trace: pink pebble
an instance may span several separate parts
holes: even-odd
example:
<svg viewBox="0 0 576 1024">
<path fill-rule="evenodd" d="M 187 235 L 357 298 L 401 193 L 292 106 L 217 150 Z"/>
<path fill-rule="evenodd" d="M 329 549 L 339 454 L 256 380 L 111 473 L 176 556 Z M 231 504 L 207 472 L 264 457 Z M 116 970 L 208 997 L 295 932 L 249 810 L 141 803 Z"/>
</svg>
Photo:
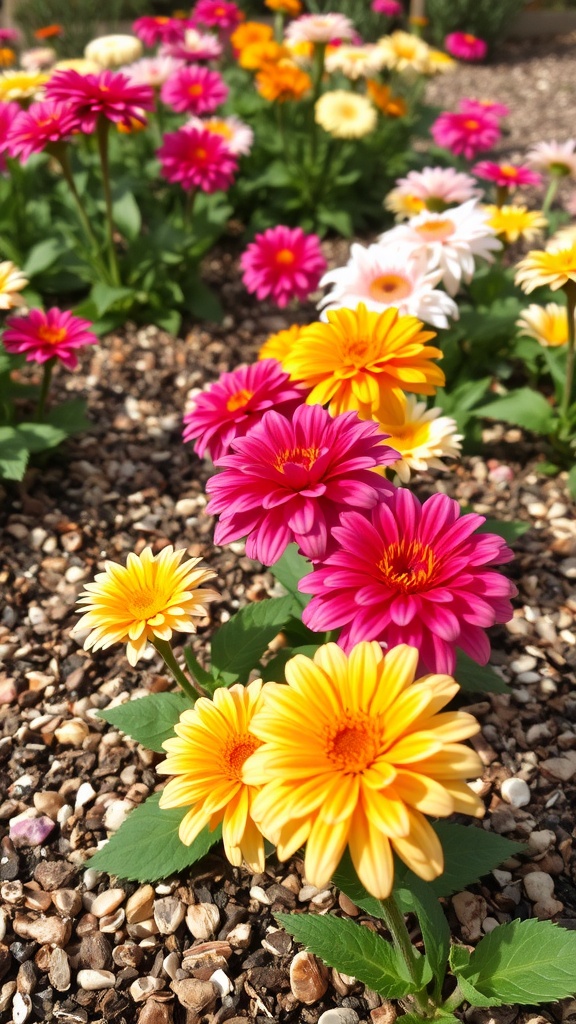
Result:
<svg viewBox="0 0 576 1024">
<path fill-rule="evenodd" d="M 35 846 L 42 845 L 55 827 L 55 823 L 48 816 L 40 816 L 42 817 L 22 819 L 10 824 L 10 838 L 17 841 L 18 845 L 27 846 Z"/>
</svg>

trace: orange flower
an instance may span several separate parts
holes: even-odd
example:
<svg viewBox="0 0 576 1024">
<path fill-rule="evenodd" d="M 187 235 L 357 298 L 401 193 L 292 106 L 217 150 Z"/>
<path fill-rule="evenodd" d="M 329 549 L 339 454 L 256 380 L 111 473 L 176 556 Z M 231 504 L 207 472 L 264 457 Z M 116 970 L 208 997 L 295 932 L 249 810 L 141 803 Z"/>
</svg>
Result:
<svg viewBox="0 0 576 1024">
<path fill-rule="evenodd" d="M 287 57 L 287 50 L 281 45 L 272 40 L 268 40 L 250 44 L 242 49 L 238 57 L 238 62 L 241 67 L 248 70 L 260 70 L 267 64 L 275 64 L 281 59 Z"/>
<path fill-rule="evenodd" d="M 298 0 L 264 0 L 265 5 L 272 11 L 279 12 L 296 18 L 302 11 L 302 3 Z"/>
<path fill-rule="evenodd" d="M 247 21 L 236 28 L 230 38 L 233 49 L 238 52 L 253 44 L 265 42 L 272 40 L 273 36 L 273 31 L 271 26 L 266 25 L 253 21 Z"/>
<path fill-rule="evenodd" d="M 311 88 L 312 84 L 310 76 L 301 70 L 290 60 L 284 59 L 275 64 L 269 63 L 264 66 L 256 77 L 256 85 L 262 97 L 272 102 L 276 101 L 281 103 L 291 100 L 299 100 Z"/>
<path fill-rule="evenodd" d="M 406 103 L 402 97 L 392 95 L 390 88 L 386 85 L 380 84 L 373 80 L 367 80 L 367 91 L 370 98 L 374 105 L 384 114 L 391 117 L 400 117 L 405 116 L 407 109 Z"/>
<path fill-rule="evenodd" d="M 33 35 L 38 40 L 44 40 L 61 36 L 63 33 L 63 27 L 58 24 L 51 24 L 34 31 Z"/>
<path fill-rule="evenodd" d="M 287 356 L 294 343 L 301 335 L 303 328 L 301 325 L 294 324 L 288 328 L 280 331 L 269 336 L 261 348 L 258 354 L 258 360 L 272 358 L 277 359 L 280 363 Z"/>
</svg>

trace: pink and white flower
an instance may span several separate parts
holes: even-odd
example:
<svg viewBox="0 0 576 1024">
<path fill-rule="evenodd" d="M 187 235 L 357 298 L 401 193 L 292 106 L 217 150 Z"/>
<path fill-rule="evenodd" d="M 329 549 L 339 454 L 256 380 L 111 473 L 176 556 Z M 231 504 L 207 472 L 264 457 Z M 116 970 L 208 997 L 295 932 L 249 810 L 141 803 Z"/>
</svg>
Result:
<svg viewBox="0 0 576 1024">
<path fill-rule="evenodd" d="M 75 350 L 86 345 L 96 344 L 97 339 L 93 332 L 91 323 L 55 306 L 45 311 L 34 309 L 25 316 L 13 316 L 8 318 L 2 340 L 6 351 L 12 354 L 24 354 L 27 361 L 42 363 L 57 357 L 68 369 L 75 369 L 78 363 Z"/>
<path fill-rule="evenodd" d="M 291 21 L 286 30 L 286 41 L 290 44 L 306 42 L 320 44 L 327 44 L 332 43 L 336 40 L 352 40 L 355 34 L 354 26 L 349 18 L 339 13 L 328 13 L 324 14 L 305 14 Z"/>
<path fill-rule="evenodd" d="M 20 60 L 21 67 L 25 70 L 30 71 L 36 71 L 51 67 L 55 62 L 57 58 L 56 51 L 50 47 L 33 47 L 21 53 Z"/>
<path fill-rule="evenodd" d="M 247 155 L 251 150 L 254 138 L 254 132 L 250 127 L 234 115 L 220 118 L 216 116 L 205 119 L 195 117 L 189 118 L 188 125 L 199 128 L 203 128 L 219 136 L 235 156 Z"/>
<path fill-rule="evenodd" d="M 238 167 L 236 159 L 222 139 L 210 131 L 192 126 L 184 126 L 175 132 L 164 135 L 162 147 L 156 152 L 161 164 L 161 175 L 171 182 L 178 183 L 186 190 L 198 188 L 207 193 L 228 189 L 231 185 Z"/>
<path fill-rule="evenodd" d="M 455 32 L 447 35 L 445 39 L 445 47 L 449 54 L 461 60 L 471 62 L 477 62 L 484 59 L 488 49 L 487 44 L 484 40 L 470 33 L 459 32 Z"/>
<path fill-rule="evenodd" d="M 397 180 L 396 187 L 393 191 L 397 196 L 404 196 L 421 200 L 425 207 L 431 211 L 440 212 L 450 206 L 461 204 L 471 199 L 480 197 L 482 193 L 473 177 L 465 172 L 460 172 L 450 167 L 426 167 L 419 171 L 411 171 L 404 177 Z"/>
<path fill-rule="evenodd" d="M 185 61 L 190 62 L 216 60 L 222 55 L 223 49 L 222 45 L 216 36 L 209 33 L 202 33 L 194 28 L 188 28 L 185 33 L 183 39 L 173 43 L 165 43 L 160 50 L 161 55 L 172 56 Z"/>
<path fill-rule="evenodd" d="M 431 133 L 437 145 L 449 150 L 454 155 L 461 155 L 470 160 L 475 158 L 478 153 L 491 149 L 501 136 L 500 126 L 494 116 L 479 112 L 473 115 L 460 112 L 445 112 L 438 117 L 431 127 Z"/>
<path fill-rule="evenodd" d="M 212 112 L 225 101 L 228 95 L 228 89 L 219 73 L 198 65 L 183 66 L 175 72 L 162 86 L 160 95 L 162 102 L 178 112 L 184 112 L 195 115 Z"/>
<path fill-rule="evenodd" d="M 148 86 L 155 89 L 159 89 L 173 74 L 184 66 L 184 62 L 174 57 L 165 55 L 150 57 L 145 57 L 123 68 L 123 72 L 133 84 Z"/>
<path fill-rule="evenodd" d="M 326 268 L 326 262 L 321 251 L 319 237 L 314 234 L 306 235 L 300 227 L 294 228 L 279 225 L 258 234 L 242 255 L 240 260 L 245 288 L 260 300 L 270 297 L 280 307 L 286 306 L 291 299 L 305 300 L 318 286 L 321 274 Z"/>
<path fill-rule="evenodd" d="M 559 177 L 569 177 L 576 178 L 576 139 L 569 139 L 564 142 L 542 142 L 535 144 L 526 157 L 527 163 L 531 166 L 545 173 Z"/>
</svg>

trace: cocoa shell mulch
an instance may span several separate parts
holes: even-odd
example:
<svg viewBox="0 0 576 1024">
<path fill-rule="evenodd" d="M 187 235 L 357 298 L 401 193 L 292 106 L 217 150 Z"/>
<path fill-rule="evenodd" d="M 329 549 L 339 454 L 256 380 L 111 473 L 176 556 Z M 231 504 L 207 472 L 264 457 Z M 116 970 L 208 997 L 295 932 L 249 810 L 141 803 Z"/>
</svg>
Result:
<svg viewBox="0 0 576 1024">
<path fill-rule="evenodd" d="M 245 1020 L 337 1024 L 392 1024 L 396 1010 L 353 979 L 326 969 L 277 927 L 276 912 L 337 913 L 380 928 L 333 887 L 319 891 L 306 881 L 299 858 L 281 866 L 272 858 L 262 876 L 234 869 L 216 851 L 183 876 L 153 886 L 119 882 L 85 865 L 88 857 L 161 782 L 153 769 L 159 759 L 99 720 L 96 712 L 110 704 L 172 687 L 154 651 L 132 670 L 119 648 L 88 655 L 71 635 L 76 596 L 107 558 L 123 561 L 129 551 L 173 543 L 217 569 L 220 595 L 193 642 L 202 661 L 211 630 L 244 603 L 267 597 L 276 585 L 270 574 L 245 556 L 242 543 L 215 549 L 212 520 L 205 513 L 205 485 L 211 469 L 181 443 L 181 420 L 188 393 L 254 355 L 269 333 L 316 316 L 312 303 L 289 317 L 247 297 L 239 279 L 236 255 L 224 250 L 206 262 L 205 278 L 219 289 L 227 313 L 221 326 L 199 325 L 177 340 L 155 328 L 125 328 L 84 353 L 77 374 L 56 374 L 55 399 L 87 395 L 92 429 L 31 470 L 23 485 L 0 489 L 1 558 L 0 563 L 0 880 L 0 1020 L 161 1024 L 238 1024 Z M 490 813 L 479 826 L 526 843 L 527 850 L 445 905 L 455 939 L 474 944 L 500 922 L 536 917 L 576 928 L 576 859 L 573 851 L 576 774 L 576 524 L 564 474 L 552 479 L 541 472 L 544 454 L 537 439 L 497 425 L 485 432 L 483 454 L 465 458 L 450 472 L 425 475 L 417 484 L 421 498 L 441 488 L 491 519 L 524 520 L 531 528 L 513 544 L 516 558 L 507 569 L 519 588 L 513 621 L 492 631 L 493 666 L 512 687 L 506 695 L 470 695 L 469 708 L 483 724 L 474 742 L 486 769 L 477 786 Z M 465 1011 L 472 1024 L 576 1021 L 575 999 L 547 1007 Z M 332 263 L 342 263 L 347 244 L 325 245 Z M 562 47 L 563 76 L 570 65 Z"/>
</svg>

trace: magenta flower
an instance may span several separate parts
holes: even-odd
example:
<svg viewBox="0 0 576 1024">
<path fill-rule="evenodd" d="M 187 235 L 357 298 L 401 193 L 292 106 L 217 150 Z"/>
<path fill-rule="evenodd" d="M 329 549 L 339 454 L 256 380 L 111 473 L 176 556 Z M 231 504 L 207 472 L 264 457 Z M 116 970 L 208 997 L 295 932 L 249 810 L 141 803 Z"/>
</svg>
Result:
<svg viewBox="0 0 576 1024">
<path fill-rule="evenodd" d="M 191 23 L 188 19 L 163 16 L 144 16 L 137 19 L 132 25 L 132 30 L 142 41 L 148 47 L 152 47 L 157 43 L 175 43 L 183 39 L 186 29 Z"/>
<path fill-rule="evenodd" d="M 228 95 L 228 89 L 219 73 L 208 69 L 200 65 L 190 65 L 178 69 L 167 80 L 162 87 L 160 95 L 162 101 L 177 112 L 184 112 L 194 115 L 211 113 L 221 104 L 225 101 Z"/>
<path fill-rule="evenodd" d="M 316 234 L 305 235 L 301 228 L 292 228 L 279 225 L 258 234 L 242 255 L 240 261 L 243 272 L 243 281 L 247 290 L 261 300 L 270 296 L 279 307 L 285 307 L 293 297 L 304 301 L 318 286 L 320 278 L 327 266 L 321 251 L 319 238 Z"/>
<path fill-rule="evenodd" d="M 472 172 L 479 178 L 495 183 L 498 187 L 512 189 L 521 186 L 539 186 L 542 182 L 542 176 L 538 173 L 523 165 L 515 165 L 508 163 L 499 163 L 488 161 L 481 161 L 472 168 Z"/>
<path fill-rule="evenodd" d="M 458 104 L 458 111 L 472 117 L 478 116 L 482 117 L 485 115 L 492 117 L 495 121 L 499 118 L 508 116 L 510 113 L 510 108 L 504 104 L 496 101 L 482 99 L 480 100 L 473 98 L 462 98 Z"/>
<path fill-rule="evenodd" d="M 20 38 L 20 34 L 17 30 L 9 28 L 2 28 L 0 31 L 0 45 L 2 44 L 19 41 Z"/>
<path fill-rule="evenodd" d="M 199 0 L 192 12 L 193 21 L 209 27 L 213 27 L 227 31 L 235 28 L 243 18 L 242 12 L 236 4 L 227 0 Z"/>
<path fill-rule="evenodd" d="M 307 392 L 290 384 L 289 375 L 283 371 L 280 363 L 274 359 L 266 359 L 224 374 L 204 392 L 194 397 L 191 407 L 184 416 L 185 429 L 183 433 L 184 442 L 196 439 L 194 450 L 200 458 L 207 452 L 214 461 L 230 453 L 231 441 L 244 435 L 259 422 L 266 411 L 273 409 L 289 417 L 305 399 Z"/>
<path fill-rule="evenodd" d="M 501 133 L 498 123 L 492 116 L 478 113 L 474 116 L 460 112 L 455 113 L 445 112 L 438 117 L 431 127 L 431 133 L 437 145 L 447 149 L 454 155 L 462 155 L 467 159 L 474 159 L 478 153 L 492 148 L 500 137 Z"/>
<path fill-rule="evenodd" d="M 445 47 L 449 54 L 461 60 L 471 62 L 477 62 L 483 60 L 487 52 L 487 44 L 484 40 L 469 33 L 455 32 L 446 36 L 445 41 Z"/>
<path fill-rule="evenodd" d="M 161 173 L 169 181 L 178 183 L 185 189 L 198 188 L 207 193 L 228 189 L 238 168 L 237 160 L 221 137 L 208 130 L 186 125 L 174 132 L 164 135 L 162 147 L 156 152 L 161 163 Z"/>
<path fill-rule="evenodd" d="M 278 560 L 290 542 L 296 542 L 304 555 L 313 559 L 326 556 L 333 529 L 348 506 L 370 509 L 390 491 L 392 485 L 373 470 L 376 466 L 394 463 L 397 453 L 382 442 L 386 436 L 373 421 L 361 421 L 356 412 L 348 412 L 333 418 L 322 406 L 301 404 L 290 419 L 274 411 L 267 412 L 246 436 L 232 441 L 233 454 L 223 457 L 215 464 L 224 471 L 207 481 L 206 489 L 212 496 L 205 511 L 221 516 L 215 531 L 215 542 L 222 545 L 246 536 L 246 554 L 269 565 Z"/>
<path fill-rule="evenodd" d="M 34 309 L 24 316 L 14 316 L 7 319 L 7 328 L 4 332 L 2 340 L 5 350 L 12 354 L 26 354 L 26 361 L 42 363 L 54 358 L 60 359 L 67 368 L 74 370 L 78 363 L 74 350 L 83 346 L 96 343 L 97 339 L 93 332 L 91 323 L 55 306 L 45 311 Z"/>
<path fill-rule="evenodd" d="M 457 646 L 477 662 L 484 665 L 490 657 L 490 643 L 484 631 L 495 623 L 508 621 L 512 616 L 511 598 L 517 590 L 508 579 L 489 568 L 510 561 L 514 556 L 501 538 L 493 534 L 473 532 L 486 520 L 477 514 L 461 514 L 459 503 L 443 494 L 436 494 L 421 504 L 407 488 L 396 488 L 366 517 L 354 511 L 346 512 L 333 532 L 339 547 L 298 586 L 303 592 L 315 595 L 302 616 L 306 625 L 316 631 L 343 627 L 338 643 L 348 652 L 359 640 L 377 640 L 391 648 L 403 642 L 419 648 L 422 666 L 426 671 L 453 674 Z"/>
<path fill-rule="evenodd" d="M 21 112 L 20 104 L 14 101 L 8 102 L 0 102 L 0 172 L 5 172 L 7 168 L 5 160 L 5 156 L 10 156 L 9 135 L 13 124 Z"/>
<path fill-rule="evenodd" d="M 129 128 L 134 120 L 144 124 L 146 121 L 143 111 L 154 109 L 154 92 L 149 86 L 132 83 L 128 77 L 123 73 L 104 70 L 96 74 L 81 75 L 76 70 L 64 70 L 55 73 L 50 79 L 45 88 L 46 99 L 61 101 L 67 104 L 76 116 L 79 128 L 83 133 L 88 134 L 94 131 L 100 116 Z"/>
<path fill-rule="evenodd" d="M 371 9 L 375 12 L 383 15 L 389 18 L 400 17 L 403 13 L 403 7 L 399 0 L 372 0 Z"/>
<path fill-rule="evenodd" d="M 51 145 L 67 139 L 77 127 L 79 120 L 69 104 L 49 99 L 32 104 L 27 110 L 21 110 L 13 122 L 8 133 L 8 143 L 10 155 L 21 158 L 22 162 L 26 161 L 31 154 L 41 152 Z"/>
<path fill-rule="evenodd" d="M 161 56 L 169 56 L 189 62 L 206 61 L 218 59 L 222 55 L 223 49 L 222 45 L 216 36 L 210 33 L 203 33 L 191 28 L 186 31 L 184 39 L 175 43 L 162 44 L 159 52 Z"/>
</svg>

